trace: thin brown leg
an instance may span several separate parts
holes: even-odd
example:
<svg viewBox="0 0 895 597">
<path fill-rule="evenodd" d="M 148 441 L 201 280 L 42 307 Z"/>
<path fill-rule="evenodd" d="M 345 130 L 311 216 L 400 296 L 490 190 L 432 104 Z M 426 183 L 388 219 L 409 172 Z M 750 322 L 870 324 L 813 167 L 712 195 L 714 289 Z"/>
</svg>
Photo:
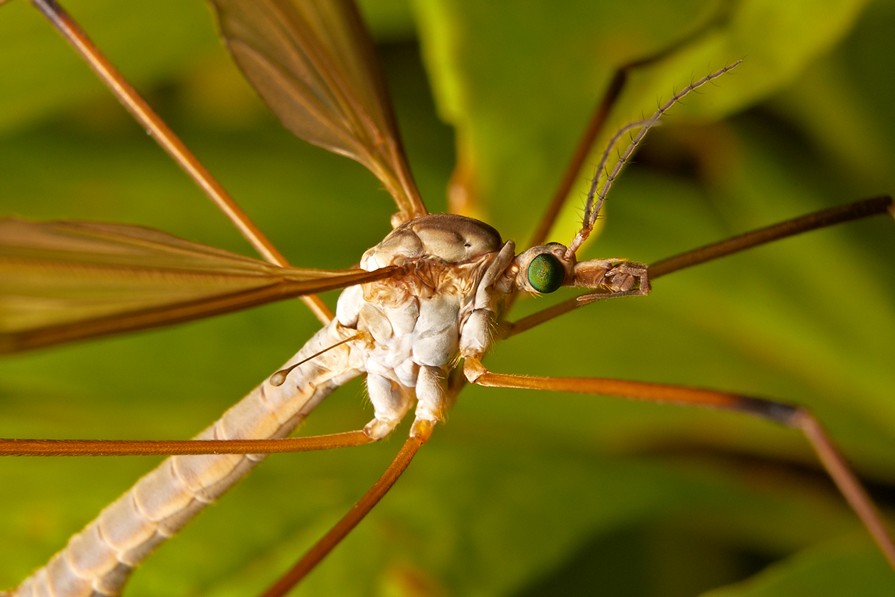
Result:
<svg viewBox="0 0 895 597">
<path fill-rule="evenodd" d="M 259 254 L 270 263 L 282 266 L 289 266 L 287 261 L 228 193 L 100 51 L 68 13 L 54 0 L 31 0 L 35 6 L 65 38 L 141 126 L 145 128 L 156 141 L 231 221 Z M 323 324 L 327 324 L 332 318 L 331 310 L 315 295 L 300 297 Z"/>
<path fill-rule="evenodd" d="M 264 454 L 315 451 L 364 445 L 375 441 L 362 430 L 325 435 L 291 438 L 263 439 L 203 440 L 160 440 L 154 441 L 132 440 L 85 440 L 15 439 L 0 439 L 0 456 L 132 456 L 222 454 Z"/>
<path fill-rule="evenodd" d="M 478 358 L 467 358 L 463 369 L 469 380 L 481 386 L 506 388 L 547 390 L 596 395 L 605 395 L 652 402 L 708 407 L 747 413 L 799 430 L 805 435 L 826 470 L 873 538 L 891 566 L 895 570 L 895 546 L 878 510 L 857 477 L 815 417 L 806 409 L 766 399 L 699 388 L 601 378 L 564 378 L 499 374 L 488 371 Z"/>
<path fill-rule="evenodd" d="M 872 216 L 887 214 L 895 217 L 895 204 L 890 196 L 880 196 L 851 203 L 808 214 L 773 225 L 745 233 L 726 240 L 707 245 L 657 262 L 648 266 L 649 278 L 651 282 L 660 277 L 682 269 L 717 259 L 758 246 L 806 232 Z M 574 297 L 513 322 L 504 322 L 502 330 L 502 338 L 509 338 L 586 304 Z"/>
<path fill-rule="evenodd" d="M 888 213 L 895 218 L 895 208 L 891 196 L 879 196 L 819 211 L 739 235 L 720 242 L 704 246 L 654 263 L 649 266 L 650 278 L 652 280 L 676 271 L 713 260 L 757 246 L 810 231 L 819 229 L 876 215 Z"/>
<path fill-rule="evenodd" d="M 275 583 L 263 593 L 263 597 L 279 597 L 286 594 L 295 586 L 323 560 L 373 508 L 391 488 L 405 471 L 419 450 L 430 438 L 435 422 L 416 420 L 412 429 L 411 435 L 405 442 L 396 457 L 378 480 L 356 504 L 285 574 Z"/>
</svg>

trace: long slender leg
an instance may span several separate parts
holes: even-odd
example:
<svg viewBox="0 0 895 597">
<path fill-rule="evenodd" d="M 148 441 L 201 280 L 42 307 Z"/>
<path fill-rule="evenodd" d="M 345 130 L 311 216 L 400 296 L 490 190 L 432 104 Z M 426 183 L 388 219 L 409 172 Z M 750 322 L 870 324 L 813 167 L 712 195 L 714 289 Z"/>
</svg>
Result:
<svg viewBox="0 0 895 597">
<path fill-rule="evenodd" d="M 481 386 L 507 388 L 552 390 L 595 395 L 606 395 L 653 402 L 709 407 L 746 413 L 799 430 L 805 435 L 826 470 L 873 538 L 891 566 L 895 569 L 895 546 L 878 510 L 857 477 L 816 418 L 806 409 L 775 401 L 738 394 L 673 385 L 638 382 L 603 378 L 566 378 L 497 374 L 486 369 L 478 357 L 466 357 L 464 372 L 469 381 Z"/>
<path fill-rule="evenodd" d="M 334 434 L 291 438 L 230 440 L 161 440 L 157 441 L 135 440 L 76 440 L 24 439 L 0 439 L 0 456 L 138 456 L 161 455 L 234 454 L 264 454 L 315 451 L 363 445 L 377 441 L 362 429 Z"/>
<path fill-rule="evenodd" d="M 419 450 L 430 438 L 436 422 L 426 418 L 421 418 L 419 412 L 411 427 L 410 436 L 405 442 L 397 455 L 377 481 L 351 509 L 345 516 L 341 519 L 279 579 L 264 593 L 262 597 L 275 597 L 284 595 L 294 587 L 324 559 L 379 502 L 403 474 Z M 449 376 L 446 388 L 439 398 L 445 407 L 454 404 L 458 394 L 465 384 L 465 379 L 461 374 Z M 366 428 L 368 435 L 375 422 L 371 421 Z"/>
<path fill-rule="evenodd" d="M 649 266 L 650 278 L 652 280 L 676 271 L 720 258 L 758 246 L 802 233 L 885 213 L 895 217 L 895 206 L 890 196 L 879 196 L 815 212 L 733 237 L 726 240 L 701 247 L 654 263 Z"/>
<path fill-rule="evenodd" d="M 405 471 L 421 447 L 428 441 L 434 428 L 434 422 L 417 419 L 414 423 L 410 436 L 405 442 L 397 455 L 373 486 L 364 495 L 294 566 L 275 583 L 263 593 L 263 597 L 278 597 L 286 594 L 320 563 L 376 505 L 384 497 Z"/>
<path fill-rule="evenodd" d="M 221 185 L 106 58 L 67 12 L 62 9 L 55 0 L 32 0 L 33 4 L 52 24 L 72 46 L 141 126 L 145 128 L 157 142 L 233 223 L 240 232 L 264 259 L 276 265 L 287 266 L 286 260 Z M 323 324 L 327 324 L 332 318 L 331 310 L 315 295 L 300 297 Z"/>
<path fill-rule="evenodd" d="M 736 236 L 729 239 L 701 247 L 651 264 L 648 269 L 650 281 L 679 270 L 727 256 L 734 253 L 810 231 L 872 216 L 887 214 L 895 217 L 895 204 L 890 196 L 879 196 L 815 212 Z M 586 304 L 576 296 L 513 322 L 504 322 L 501 337 L 508 338 L 534 327 Z"/>
</svg>

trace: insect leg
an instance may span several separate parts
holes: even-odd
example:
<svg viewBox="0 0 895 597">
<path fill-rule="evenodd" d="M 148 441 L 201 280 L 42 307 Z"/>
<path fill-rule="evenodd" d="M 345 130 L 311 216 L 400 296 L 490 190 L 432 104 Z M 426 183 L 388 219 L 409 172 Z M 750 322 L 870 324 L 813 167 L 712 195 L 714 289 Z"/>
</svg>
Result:
<svg viewBox="0 0 895 597">
<path fill-rule="evenodd" d="M 320 563 L 374 507 L 399 479 L 419 450 L 429 439 L 436 423 L 441 418 L 445 406 L 453 401 L 463 384 L 448 384 L 446 391 L 440 374 L 434 368 L 423 366 L 417 381 L 416 394 L 418 401 L 416 416 L 411 428 L 410 435 L 395 458 L 376 482 L 358 502 L 285 574 L 262 595 L 266 597 L 275 597 L 286 594 Z M 380 412 L 387 413 L 389 403 L 405 414 L 415 397 L 410 389 L 393 383 L 381 376 L 368 374 L 367 382 L 371 401 L 376 409 L 377 415 L 365 428 L 364 432 L 376 440 L 385 419 L 380 419 Z M 382 404 L 380 393 L 383 389 L 393 394 Z"/>
<path fill-rule="evenodd" d="M 776 224 L 735 236 L 726 240 L 701 247 L 654 263 L 649 266 L 650 278 L 654 279 L 681 269 L 713 260 L 757 246 L 806 232 L 875 215 L 888 214 L 895 218 L 895 204 L 890 196 L 879 196 L 842 205 L 815 212 Z"/>
<path fill-rule="evenodd" d="M 200 440 L 81 440 L 75 439 L 67 440 L 0 438 L 0 456 L 132 456 L 167 455 L 230 454 L 263 454 L 314 451 L 357 446 L 373 442 L 377 440 L 362 429 L 334 434 L 291 438 L 259 439 Z"/>
<path fill-rule="evenodd" d="M 287 572 L 275 583 L 263 593 L 263 597 L 278 597 L 286 594 L 321 562 L 351 531 L 372 509 L 385 495 L 403 474 L 418 451 L 430 438 L 435 422 L 417 419 L 412 428 L 410 437 L 406 440 L 395 458 L 377 481 L 351 509 Z"/>
<path fill-rule="evenodd" d="M 466 357 L 463 371 L 471 382 L 488 387 L 524 389 L 537 389 L 596 395 L 605 395 L 652 402 L 709 407 L 751 414 L 801 431 L 806 437 L 828 473 L 869 532 L 891 566 L 895 569 L 895 545 L 877 508 L 857 477 L 817 419 L 807 409 L 775 401 L 744 395 L 676 385 L 649 383 L 603 378 L 572 378 L 529 376 L 493 373 L 486 369 L 478 357 Z"/>
<path fill-rule="evenodd" d="M 51 23 L 78 53 L 141 126 L 145 128 L 156 141 L 234 224 L 240 232 L 264 259 L 277 265 L 289 266 L 286 260 L 222 186 L 107 59 L 68 13 L 54 0 L 33 0 L 33 4 Z M 300 297 L 325 326 L 332 318 L 332 314 L 326 305 L 315 295 Z"/>
<path fill-rule="evenodd" d="M 811 213 L 763 228 L 754 230 L 734 237 L 682 253 L 649 265 L 648 272 L 650 281 L 678 270 L 710 261 L 741 251 L 806 232 L 872 216 L 887 214 L 895 217 L 895 205 L 891 196 L 879 196 Z M 534 327 L 586 304 L 577 296 L 527 316 L 514 322 L 503 322 L 502 337 L 508 338 Z"/>
</svg>

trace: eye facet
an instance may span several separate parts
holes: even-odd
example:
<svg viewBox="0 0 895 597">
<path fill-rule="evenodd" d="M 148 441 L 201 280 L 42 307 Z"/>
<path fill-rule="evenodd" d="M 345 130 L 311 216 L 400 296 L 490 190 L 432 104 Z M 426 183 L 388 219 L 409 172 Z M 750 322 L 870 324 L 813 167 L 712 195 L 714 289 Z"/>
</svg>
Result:
<svg viewBox="0 0 895 597">
<path fill-rule="evenodd" d="M 527 275 L 529 284 L 539 293 L 552 293 L 562 286 L 564 275 L 564 269 L 558 258 L 552 254 L 548 253 L 543 253 L 533 258 L 528 267 Z"/>
</svg>

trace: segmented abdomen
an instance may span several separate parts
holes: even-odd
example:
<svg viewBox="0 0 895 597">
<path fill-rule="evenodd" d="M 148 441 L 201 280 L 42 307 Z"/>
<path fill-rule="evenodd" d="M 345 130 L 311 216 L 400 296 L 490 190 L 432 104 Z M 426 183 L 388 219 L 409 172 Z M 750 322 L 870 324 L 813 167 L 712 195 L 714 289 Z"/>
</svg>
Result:
<svg viewBox="0 0 895 597">
<path fill-rule="evenodd" d="M 215 500 L 263 459 L 264 455 L 203 455 L 170 457 L 141 479 L 128 491 L 105 509 L 44 566 L 6 595 L 10 597 L 43 596 L 62 597 L 113 596 L 119 594 L 134 568 L 159 545 L 173 535 L 207 505 Z M 323 353 L 292 371 L 282 386 L 273 386 L 266 380 L 199 435 L 195 439 L 229 439 L 282 437 L 290 434 L 308 413 L 335 388 L 360 373 L 361 360 L 348 343 Z M 333 321 L 313 336 L 289 362 L 287 366 L 332 346 L 354 332 Z"/>
</svg>

